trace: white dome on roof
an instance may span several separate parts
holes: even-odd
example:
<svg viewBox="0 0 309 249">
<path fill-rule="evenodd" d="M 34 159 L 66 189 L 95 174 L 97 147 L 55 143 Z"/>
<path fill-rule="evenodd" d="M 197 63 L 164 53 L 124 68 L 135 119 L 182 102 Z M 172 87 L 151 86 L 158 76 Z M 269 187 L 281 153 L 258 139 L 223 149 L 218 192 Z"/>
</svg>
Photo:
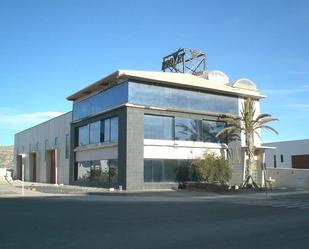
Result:
<svg viewBox="0 0 309 249">
<path fill-rule="evenodd" d="M 208 74 L 208 78 L 211 82 L 212 81 L 216 83 L 225 84 L 225 85 L 229 84 L 229 78 L 226 74 L 221 71 L 217 70 L 213 70 L 215 71 L 209 71 Z"/>
<path fill-rule="evenodd" d="M 238 79 L 233 85 L 233 87 L 245 89 L 250 90 L 255 90 L 256 92 L 257 88 L 254 82 L 249 79 L 245 78 L 240 78 L 242 79 Z"/>
</svg>

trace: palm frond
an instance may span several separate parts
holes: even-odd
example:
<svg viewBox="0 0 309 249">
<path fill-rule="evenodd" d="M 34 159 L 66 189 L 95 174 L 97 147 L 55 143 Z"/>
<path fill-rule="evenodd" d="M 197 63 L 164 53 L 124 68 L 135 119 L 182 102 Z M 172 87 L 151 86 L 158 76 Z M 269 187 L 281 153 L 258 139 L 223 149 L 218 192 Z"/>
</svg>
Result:
<svg viewBox="0 0 309 249">
<path fill-rule="evenodd" d="M 258 115 L 258 118 L 257 116 L 256 121 L 258 121 L 265 118 L 272 117 L 270 114 L 264 114 L 266 113 Z"/>
<path fill-rule="evenodd" d="M 278 119 L 274 118 L 265 118 L 259 121 L 256 121 L 255 124 L 258 125 L 263 125 L 270 122 L 278 121 Z"/>
<path fill-rule="evenodd" d="M 258 131 L 255 130 L 254 133 L 262 140 L 261 136 Z"/>
<path fill-rule="evenodd" d="M 219 132 L 216 134 L 216 138 L 217 137 L 231 133 L 232 133 L 237 130 L 239 130 L 239 128 L 234 126 L 230 126 L 228 127 L 227 127 L 223 129 Z"/>
<path fill-rule="evenodd" d="M 279 134 L 278 131 L 277 131 L 273 128 L 269 126 L 261 125 L 259 126 L 257 126 L 256 129 L 263 129 L 274 132 L 275 134 Z"/>
</svg>

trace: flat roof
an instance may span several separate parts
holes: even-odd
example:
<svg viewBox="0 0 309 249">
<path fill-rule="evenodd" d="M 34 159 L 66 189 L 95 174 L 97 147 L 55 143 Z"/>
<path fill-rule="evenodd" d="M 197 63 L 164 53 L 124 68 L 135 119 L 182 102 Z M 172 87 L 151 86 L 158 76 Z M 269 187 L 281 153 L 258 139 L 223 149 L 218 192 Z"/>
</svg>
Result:
<svg viewBox="0 0 309 249">
<path fill-rule="evenodd" d="M 73 111 L 69 111 L 64 113 L 58 116 L 51 118 L 38 124 L 34 125 L 30 127 L 20 131 L 16 133 L 15 132 L 15 136 L 21 134 L 30 130 L 39 126 L 44 125 L 54 120 L 62 118 L 67 115 L 72 115 L 73 113 Z"/>
<path fill-rule="evenodd" d="M 309 144 L 309 138 L 304 138 L 306 139 L 302 139 L 288 140 L 281 141 L 271 142 L 266 142 L 262 144 L 265 145 L 271 145 L 275 144 L 273 145 L 280 144 L 295 143 L 304 142 L 308 142 Z"/>
<path fill-rule="evenodd" d="M 249 89 L 242 88 L 228 84 L 224 84 L 219 82 L 213 81 L 197 76 L 190 74 L 148 71 L 121 70 L 117 70 L 117 71 L 98 81 L 94 83 L 67 97 L 67 100 L 74 101 L 85 98 L 96 93 L 106 89 L 125 80 L 135 80 L 142 81 L 150 83 L 154 83 L 169 86 L 179 87 L 198 90 L 215 92 L 223 94 L 236 95 L 236 96 L 249 97 L 256 99 L 264 98 L 265 96 L 260 94 L 258 90 L 247 88 Z"/>
</svg>

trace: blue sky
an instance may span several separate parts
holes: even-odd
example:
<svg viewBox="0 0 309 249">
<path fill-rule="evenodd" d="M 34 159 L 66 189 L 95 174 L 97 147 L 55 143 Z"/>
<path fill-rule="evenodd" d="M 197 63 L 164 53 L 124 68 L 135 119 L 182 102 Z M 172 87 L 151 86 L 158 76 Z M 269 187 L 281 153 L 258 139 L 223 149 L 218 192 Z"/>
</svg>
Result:
<svg viewBox="0 0 309 249">
<path fill-rule="evenodd" d="M 205 51 L 208 57 L 208 69 L 213 70 L 222 70 L 233 80 L 243 77 L 251 78 L 268 98 L 261 102 L 262 112 L 270 113 L 281 120 L 273 125 L 279 132 L 279 136 L 264 132 L 264 142 L 309 138 L 308 126 L 309 116 L 309 1 L 291 0 L 262 0 L 250 1 L 244 0 L 192 1 L 132 1 L 56 0 L 34 1 L 0 0 L 0 7 L 0 145 L 13 144 L 15 133 L 49 118 L 71 110 L 71 103 L 64 99 L 76 91 L 118 69 L 152 70 L 159 71 L 162 57 L 182 47 L 193 48 Z"/>
</svg>

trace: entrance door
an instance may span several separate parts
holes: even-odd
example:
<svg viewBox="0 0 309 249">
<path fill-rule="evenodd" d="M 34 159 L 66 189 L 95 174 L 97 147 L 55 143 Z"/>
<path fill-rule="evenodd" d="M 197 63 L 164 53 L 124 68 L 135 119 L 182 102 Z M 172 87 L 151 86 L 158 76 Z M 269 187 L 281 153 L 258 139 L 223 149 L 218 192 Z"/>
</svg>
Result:
<svg viewBox="0 0 309 249">
<path fill-rule="evenodd" d="M 51 150 L 50 153 L 51 158 L 50 163 L 50 183 L 55 184 L 56 182 L 56 171 L 55 158 L 56 160 L 55 155 L 55 150 Z"/>
<path fill-rule="evenodd" d="M 17 155 L 17 170 L 16 168 L 17 172 L 16 172 L 17 174 L 17 178 L 18 180 L 22 180 L 22 157 L 21 155 Z"/>
</svg>

